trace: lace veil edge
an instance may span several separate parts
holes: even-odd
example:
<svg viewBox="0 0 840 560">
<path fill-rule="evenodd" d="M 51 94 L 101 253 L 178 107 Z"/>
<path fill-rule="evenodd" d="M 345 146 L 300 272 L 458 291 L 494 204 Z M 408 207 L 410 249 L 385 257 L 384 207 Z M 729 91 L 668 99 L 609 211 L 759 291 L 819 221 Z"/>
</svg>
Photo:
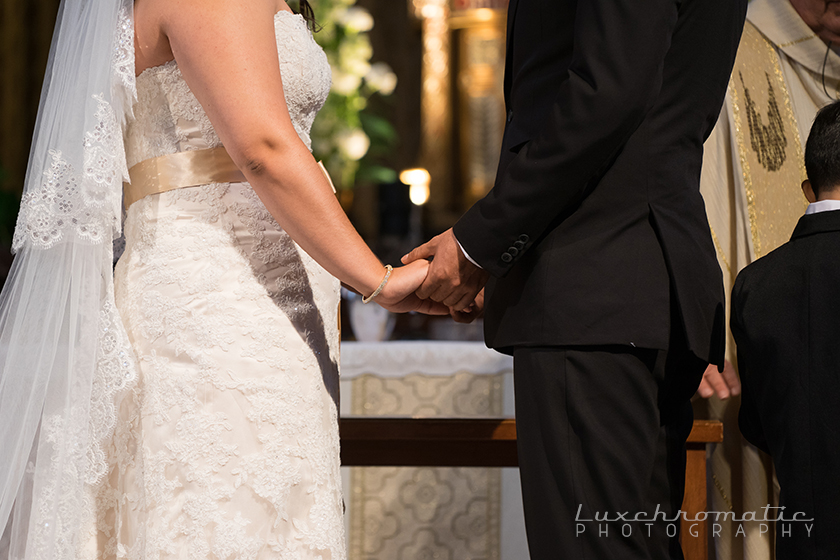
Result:
<svg viewBox="0 0 840 560">
<path fill-rule="evenodd" d="M 120 399 L 136 382 L 136 370 L 128 339 L 115 307 L 113 285 L 113 239 L 121 234 L 122 184 L 127 175 L 123 131 L 136 96 L 134 73 L 133 0 L 63 0 L 56 24 L 13 247 L 17 254 L 0 299 L 0 450 L 0 532 L 5 528 L 0 558 L 66 560 L 83 556 L 85 524 L 96 523 L 92 495 L 111 470 L 107 449 L 113 433 Z"/>
</svg>

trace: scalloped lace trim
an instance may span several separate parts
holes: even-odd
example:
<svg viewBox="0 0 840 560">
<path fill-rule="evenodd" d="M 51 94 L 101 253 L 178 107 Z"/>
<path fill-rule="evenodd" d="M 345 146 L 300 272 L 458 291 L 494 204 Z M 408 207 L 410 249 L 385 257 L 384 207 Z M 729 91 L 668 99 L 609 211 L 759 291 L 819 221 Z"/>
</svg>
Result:
<svg viewBox="0 0 840 560">
<path fill-rule="evenodd" d="M 98 105 L 96 113 L 97 123 L 94 129 L 85 134 L 83 169 L 78 171 L 62 155 L 61 150 L 50 150 L 53 164 L 45 171 L 41 189 L 24 193 L 12 247 L 16 251 L 28 244 L 36 248 L 49 249 L 62 240 L 72 237 L 83 243 L 98 244 L 106 240 L 110 243 L 116 216 L 106 207 L 113 202 L 113 187 L 122 182 L 125 157 L 118 153 L 122 151 L 121 132 L 111 105 L 100 94 L 93 96 Z"/>
</svg>

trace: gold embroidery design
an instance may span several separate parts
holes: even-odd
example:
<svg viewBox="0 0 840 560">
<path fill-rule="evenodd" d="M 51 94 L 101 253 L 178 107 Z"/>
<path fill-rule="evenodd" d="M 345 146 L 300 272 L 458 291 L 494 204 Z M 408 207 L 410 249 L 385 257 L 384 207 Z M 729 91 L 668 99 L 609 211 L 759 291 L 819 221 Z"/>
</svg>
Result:
<svg viewBox="0 0 840 560">
<path fill-rule="evenodd" d="M 750 91 L 744 82 L 743 75 L 739 71 L 739 77 L 743 87 L 751 147 L 757 155 L 759 163 L 767 170 L 772 172 L 779 171 L 786 159 L 786 148 L 788 143 L 785 133 L 783 120 L 776 99 L 776 94 L 769 76 L 765 71 L 767 83 L 768 107 L 767 112 L 768 124 L 764 125 L 757 105 L 750 95 Z"/>
<path fill-rule="evenodd" d="M 749 21 L 744 30 L 729 88 L 734 120 L 735 136 L 744 184 L 755 258 L 759 258 L 787 241 L 807 205 L 798 188 L 805 177 L 803 155 L 796 121 L 776 48 Z M 766 115 L 767 123 L 762 122 L 762 115 Z"/>
</svg>

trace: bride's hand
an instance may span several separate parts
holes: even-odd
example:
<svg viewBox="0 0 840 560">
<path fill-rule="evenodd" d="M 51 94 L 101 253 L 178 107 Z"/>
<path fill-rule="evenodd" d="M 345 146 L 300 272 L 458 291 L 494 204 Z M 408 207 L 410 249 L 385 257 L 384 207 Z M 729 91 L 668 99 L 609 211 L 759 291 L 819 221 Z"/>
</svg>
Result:
<svg viewBox="0 0 840 560">
<path fill-rule="evenodd" d="M 374 300 L 387 310 L 399 313 L 414 311 L 432 315 L 449 315 L 449 308 L 441 303 L 435 302 L 431 299 L 423 300 L 417 297 L 414 292 L 425 281 L 430 262 L 422 259 L 401 267 L 394 268 L 390 278 L 383 290 Z"/>
</svg>

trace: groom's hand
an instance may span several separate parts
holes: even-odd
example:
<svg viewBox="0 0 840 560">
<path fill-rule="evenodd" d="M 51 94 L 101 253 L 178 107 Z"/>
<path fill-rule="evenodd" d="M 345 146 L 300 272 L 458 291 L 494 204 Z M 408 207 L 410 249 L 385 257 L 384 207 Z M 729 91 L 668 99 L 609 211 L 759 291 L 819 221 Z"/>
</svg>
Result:
<svg viewBox="0 0 840 560">
<path fill-rule="evenodd" d="M 460 248 L 451 228 L 423 245 L 419 246 L 401 259 L 406 264 L 421 259 L 433 258 L 426 278 L 415 294 L 422 299 L 431 299 L 457 310 L 467 310 L 475 300 L 477 295 L 483 288 L 489 276 L 487 272 L 473 264 L 468 260 Z"/>
<path fill-rule="evenodd" d="M 479 318 L 483 317 L 484 313 L 484 288 L 478 294 L 475 300 L 468 309 L 461 310 L 457 309 L 450 309 L 450 314 L 454 321 L 460 323 L 470 323 Z"/>
</svg>

